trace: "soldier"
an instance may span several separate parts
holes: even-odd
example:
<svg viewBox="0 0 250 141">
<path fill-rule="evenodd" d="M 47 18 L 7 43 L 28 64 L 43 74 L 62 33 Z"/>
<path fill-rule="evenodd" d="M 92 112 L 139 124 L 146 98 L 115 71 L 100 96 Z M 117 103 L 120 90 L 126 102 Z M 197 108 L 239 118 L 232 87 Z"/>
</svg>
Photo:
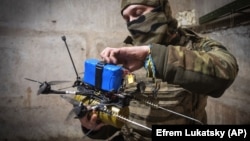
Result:
<svg viewBox="0 0 250 141">
<path fill-rule="evenodd" d="M 144 67 L 147 73 L 147 77 L 153 78 L 155 82 L 161 80 L 160 85 L 155 102 L 161 106 L 196 119 L 197 121 L 186 118 L 151 107 L 137 101 L 132 101 L 130 105 L 130 119 L 144 125 L 149 127 L 155 124 L 165 125 L 170 124 L 206 124 L 207 118 L 205 109 L 208 95 L 215 98 L 222 96 L 226 89 L 233 83 L 238 72 L 238 66 L 235 57 L 220 43 L 211 39 L 202 37 L 190 30 L 178 27 L 176 19 L 172 17 L 168 0 L 122 0 L 121 7 L 121 14 L 127 23 L 127 27 L 132 35 L 125 40 L 127 44 L 132 44 L 128 47 L 118 47 L 114 48 L 108 47 L 101 52 L 101 56 L 104 61 L 108 63 L 121 64 L 127 69 L 132 72 Z M 114 137 L 113 140 L 125 140 L 129 141 L 136 140 L 151 140 L 151 134 L 149 130 L 127 123 L 121 130 L 108 125 L 103 124 L 103 123 L 96 125 L 97 116 L 94 114 L 89 120 L 85 117 L 81 119 L 82 128 L 85 133 L 94 128 L 93 132 L 89 133 L 88 136 L 95 139 L 106 139 L 113 135 L 116 131 L 120 130 L 119 136 Z"/>
</svg>

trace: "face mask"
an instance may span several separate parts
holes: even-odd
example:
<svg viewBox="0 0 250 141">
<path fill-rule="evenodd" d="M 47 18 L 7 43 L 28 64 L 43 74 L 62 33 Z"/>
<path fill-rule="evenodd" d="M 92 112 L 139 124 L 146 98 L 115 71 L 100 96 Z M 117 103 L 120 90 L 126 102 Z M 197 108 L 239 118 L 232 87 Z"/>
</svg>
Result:
<svg viewBox="0 0 250 141">
<path fill-rule="evenodd" d="M 127 27 L 131 34 L 133 40 L 133 44 L 136 45 L 146 45 L 152 43 L 164 44 L 167 45 L 170 39 L 170 36 L 168 24 L 168 20 L 163 12 L 159 11 L 153 11 L 141 16 L 137 19 L 128 23 L 127 26 Z"/>
</svg>

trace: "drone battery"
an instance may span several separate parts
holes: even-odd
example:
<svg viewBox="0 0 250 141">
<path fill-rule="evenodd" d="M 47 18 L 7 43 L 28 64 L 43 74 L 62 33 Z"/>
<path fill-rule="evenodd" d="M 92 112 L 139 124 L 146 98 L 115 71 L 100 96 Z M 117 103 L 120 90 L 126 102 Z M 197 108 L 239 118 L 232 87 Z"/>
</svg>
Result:
<svg viewBox="0 0 250 141">
<path fill-rule="evenodd" d="M 96 59 L 86 59 L 84 63 L 85 69 L 84 76 L 82 80 L 83 82 L 93 86 L 98 89 L 106 91 L 117 91 L 120 87 L 122 84 L 123 71 L 121 66 L 119 66 L 111 64 L 106 64 L 103 62 Z"/>
</svg>

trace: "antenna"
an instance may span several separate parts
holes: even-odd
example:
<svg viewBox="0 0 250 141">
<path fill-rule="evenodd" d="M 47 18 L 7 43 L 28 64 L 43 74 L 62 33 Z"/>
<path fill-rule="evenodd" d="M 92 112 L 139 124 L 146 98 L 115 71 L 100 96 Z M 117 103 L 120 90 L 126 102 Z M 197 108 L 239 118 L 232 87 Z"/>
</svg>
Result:
<svg viewBox="0 0 250 141">
<path fill-rule="evenodd" d="M 62 36 L 62 39 L 64 42 L 68 52 L 73 66 L 77 77 L 76 79 L 77 79 L 74 85 L 73 86 L 73 87 L 77 85 L 79 83 L 80 77 L 78 75 L 75 65 L 70 52 L 66 41 L 66 37 L 64 36 Z"/>
</svg>

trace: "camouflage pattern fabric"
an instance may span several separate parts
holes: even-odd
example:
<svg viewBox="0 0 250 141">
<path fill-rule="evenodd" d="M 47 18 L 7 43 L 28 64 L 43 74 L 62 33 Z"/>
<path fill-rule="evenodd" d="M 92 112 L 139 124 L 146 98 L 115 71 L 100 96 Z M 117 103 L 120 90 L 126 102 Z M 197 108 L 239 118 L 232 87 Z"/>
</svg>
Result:
<svg viewBox="0 0 250 141">
<path fill-rule="evenodd" d="M 129 6 L 129 5 L 136 4 L 141 4 L 154 7 L 160 7 L 161 9 L 161 11 L 163 11 L 167 19 L 172 20 L 170 19 L 175 19 L 172 17 L 172 13 L 168 0 L 122 0 L 121 5 L 121 15 L 123 11 L 123 10 Z"/>
<path fill-rule="evenodd" d="M 208 95 L 214 97 L 220 97 L 224 92 L 233 82 L 238 72 L 238 68 L 237 61 L 231 53 L 227 51 L 225 47 L 219 43 L 211 39 L 206 38 L 202 38 L 197 35 L 191 31 L 187 29 L 179 29 L 178 33 L 180 34 L 179 40 L 180 40 L 179 44 L 166 46 L 161 45 L 157 44 L 152 44 L 151 53 L 156 70 L 156 77 L 161 78 L 169 83 L 176 84 L 192 92 Z"/>
<path fill-rule="evenodd" d="M 141 16 L 137 19 L 127 23 L 127 27 L 131 34 L 133 40 L 132 44 L 135 45 L 147 45 L 150 43 L 157 43 L 167 45 L 170 43 L 172 35 L 176 32 L 177 27 L 177 23 L 176 19 L 173 18 L 171 14 L 172 13 L 169 4 L 167 0 L 123 0 L 122 3 L 122 10 L 128 6 L 132 4 L 142 4 L 152 6 L 156 8 L 151 12 Z"/>
<path fill-rule="evenodd" d="M 207 117 L 205 109 L 207 102 L 207 96 L 220 97 L 224 92 L 232 83 L 237 75 L 238 71 L 238 67 L 236 59 L 226 49 L 223 45 L 209 38 L 202 38 L 190 30 L 179 28 L 178 31 L 178 43 L 175 45 L 170 45 L 166 46 L 157 44 L 151 44 L 151 56 L 155 65 L 156 79 L 160 78 L 165 82 L 161 82 L 160 88 L 157 93 L 157 98 L 152 97 L 152 94 L 155 83 L 148 81 L 145 93 L 138 98 L 140 101 L 131 101 L 130 106 L 130 119 L 149 127 L 154 124 L 164 125 L 177 124 L 198 124 L 198 123 L 174 114 L 163 111 L 159 109 L 148 106 L 144 101 L 150 101 L 163 107 L 191 117 L 200 121 L 205 125 L 207 122 Z M 137 126 L 128 123 L 122 130 L 124 134 L 124 138 L 128 141 L 150 140 L 150 132 Z"/>
</svg>

